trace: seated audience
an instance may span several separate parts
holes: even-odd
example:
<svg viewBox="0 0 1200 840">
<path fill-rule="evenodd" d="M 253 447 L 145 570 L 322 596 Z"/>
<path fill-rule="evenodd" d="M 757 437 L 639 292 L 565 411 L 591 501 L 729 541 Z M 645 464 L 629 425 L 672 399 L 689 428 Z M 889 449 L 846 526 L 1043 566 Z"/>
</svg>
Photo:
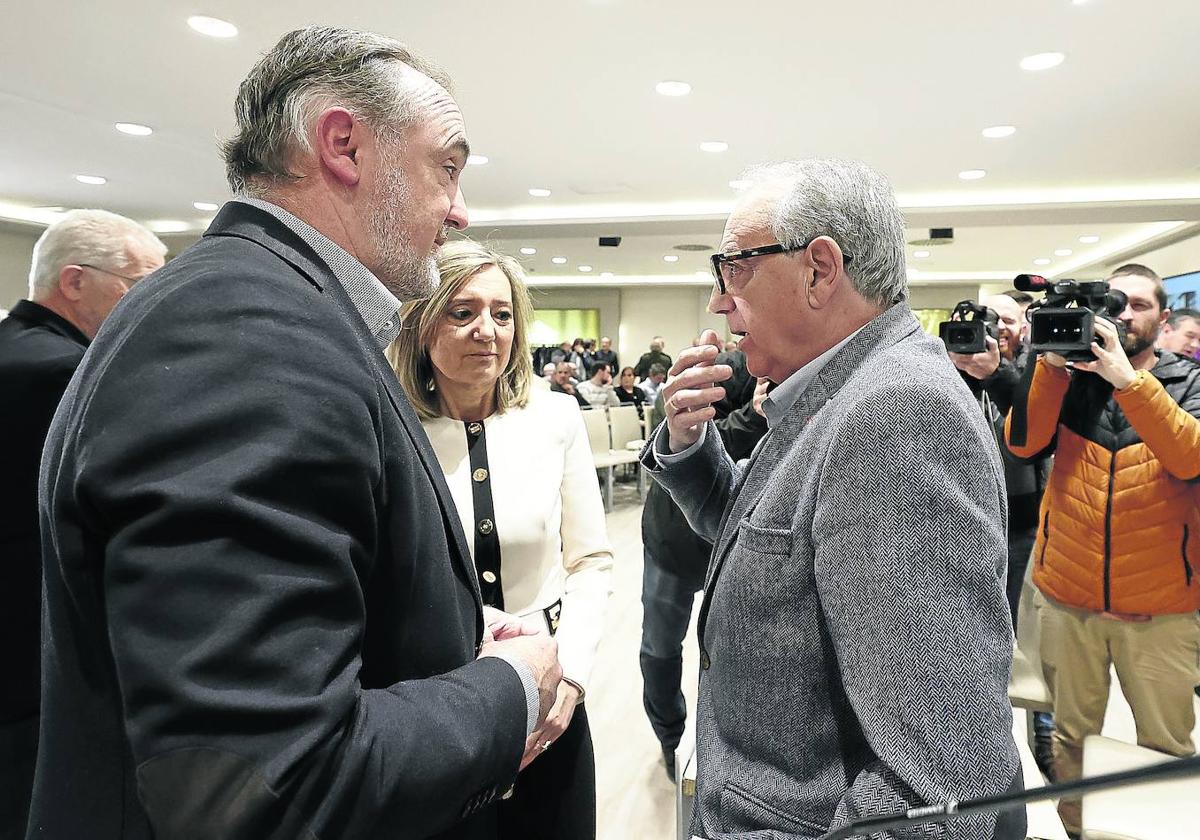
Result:
<svg viewBox="0 0 1200 840">
<path fill-rule="evenodd" d="M 591 377 L 577 386 L 578 393 L 594 408 L 616 407 L 620 405 L 620 401 L 612 384 L 612 376 L 607 364 L 603 362 L 594 362 L 590 370 Z"/>
<path fill-rule="evenodd" d="M 581 408 L 591 408 L 590 404 L 579 393 L 572 377 L 573 368 L 569 362 L 564 361 L 557 363 L 551 385 L 552 391 L 569 395 L 575 399 Z"/>
<path fill-rule="evenodd" d="M 653 405 L 659 391 L 665 382 L 667 375 L 668 367 L 655 363 L 649 368 L 649 374 L 638 386 L 642 392 L 646 403 Z"/>
<path fill-rule="evenodd" d="M 612 566 L 603 507 L 584 424 L 569 398 L 532 389 L 527 337 L 532 308 L 518 262 L 467 239 L 443 246 L 438 261 L 441 283 L 431 298 L 407 305 L 394 356 L 402 385 L 420 417 L 442 467 L 465 532 L 471 536 L 472 556 L 484 603 L 540 625 L 556 636 L 563 673 L 555 703 L 543 725 L 530 736 L 512 797 L 500 802 L 500 838 L 595 838 L 595 774 L 591 739 L 583 702 L 604 623 Z"/>
<path fill-rule="evenodd" d="M 635 384 L 636 378 L 632 367 L 627 366 L 621 370 L 618 384 L 614 389 L 621 404 L 633 403 L 637 408 L 639 417 L 643 417 L 643 406 L 645 402 L 644 392 Z"/>
</svg>

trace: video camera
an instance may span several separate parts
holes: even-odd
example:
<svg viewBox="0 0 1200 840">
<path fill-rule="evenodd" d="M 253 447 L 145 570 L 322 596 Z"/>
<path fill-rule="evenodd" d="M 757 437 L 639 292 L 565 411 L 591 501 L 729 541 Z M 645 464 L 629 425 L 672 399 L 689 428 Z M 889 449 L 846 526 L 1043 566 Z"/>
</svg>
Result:
<svg viewBox="0 0 1200 840">
<path fill-rule="evenodd" d="M 1070 280 L 1051 281 L 1037 275 L 1021 274 L 1014 279 L 1015 289 L 1028 292 L 1045 292 L 1044 299 L 1030 305 L 1026 314 L 1031 330 L 1031 349 L 1036 353 L 1054 352 L 1070 361 L 1090 361 L 1096 359 L 1090 348 L 1094 340 L 1104 347 L 1104 338 L 1095 332 L 1094 323 L 1097 317 L 1105 318 L 1116 327 L 1119 342 L 1123 343 L 1126 335 L 1125 325 L 1116 318 L 1123 312 L 1128 302 L 1127 296 L 1119 290 L 1112 290 L 1106 281 L 1085 282 Z"/>
<path fill-rule="evenodd" d="M 986 351 L 986 336 L 990 335 L 993 339 L 997 339 L 999 318 L 996 312 L 971 300 L 959 301 L 951 312 L 951 320 L 939 323 L 939 337 L 946 346 L 948 353 L 973 354 Z"/>
</svg>

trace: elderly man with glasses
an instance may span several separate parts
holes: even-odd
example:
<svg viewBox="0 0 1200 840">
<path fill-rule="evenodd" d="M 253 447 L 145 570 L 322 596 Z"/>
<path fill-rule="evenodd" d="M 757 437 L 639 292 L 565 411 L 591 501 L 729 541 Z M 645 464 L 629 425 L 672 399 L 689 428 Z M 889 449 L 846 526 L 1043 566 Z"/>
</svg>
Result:
<svg viewBox="0 0 1200 840">
<path fill-rule="evenodd" d="M 41 552 L 37 503 L 37 481 L 42 449 L 51 421 L 71 378 L 104 320 L 133 284 L 163 265 L 166 248 L 149 230 L 127 218 L 101 210 L 75 210 L 46 229 L 35 245 L 30 273 L 29 299 L 19 301 L 0 325 L 0 439 L 6 444 L 0 448 L 0 562 L 0 634 L 5 640 L 5 679 L 0 701 L 0 837 L 23 836 L 38 744 L 40 677 Z"/>
<path fill-rule="evenodd" d="M 886 179 L 859 163 L 807 160 L 760 168 L 727 222 L 709 309 L 725 316 L 752 373 L 778 384 L 763 405 L 770 431 L 747 461 L 733 463 L 711 421 L 730 367 L 714 363 L 720 346 L 715 332 L 680 354 L 664 392 L 666 419 L 647 443 L 642 462 L 680 505 L 694 529 L 714 544 L 698 626 L 701 671 L 697 715 L 698 783 L 692 833 L 710 838 L 818 836 L 864 817 L 1020 789 L 1020 767 L 1007 692 L 1012 636 L 1005 599 L 1005 491 L 995 440 L 940 343 L 924 334 L 907 304 L 903 220 Z M 938 836 L 983 840 L 1024 837 L 1024 814 L 965 817 L 948 823 Z"/>
</svg>

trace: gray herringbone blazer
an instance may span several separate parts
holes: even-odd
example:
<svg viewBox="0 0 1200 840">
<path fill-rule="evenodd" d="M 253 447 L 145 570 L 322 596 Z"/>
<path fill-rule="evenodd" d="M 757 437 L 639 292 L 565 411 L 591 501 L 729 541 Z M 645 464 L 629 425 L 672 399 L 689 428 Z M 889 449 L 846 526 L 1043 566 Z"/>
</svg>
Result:
<svg viewBox="0 0 1200 840">
<path fill-rule="evenodd" d="M 1005 487 L 995 442 L 983 416 L 937 340 L 925 336 L 907 305 L 899 303 L 875 319 L 833 357 L 748 463 L 733 464 L 712 427 L 696 455 L 660 470 L 648 448 L 667 445 L 661 426 L 643 452 L 643 461 L 684 510 L 695 529 L 714 543 L 700 619 L 701 670 L 697 717 L 698 784 L 693 832 L 708 838 L 813 838 L 852 820 L 935 802 L 997 794 L 1021 785 L 1007 692 L 1012 639 L 1004 592 L 1006 545 Z M 943 826 L 918 828 L 902 837 L 1024 838 L 1024 813 L 1018 810 L 998 822 L 995 816 L 963 818 Z"/>
</svg>

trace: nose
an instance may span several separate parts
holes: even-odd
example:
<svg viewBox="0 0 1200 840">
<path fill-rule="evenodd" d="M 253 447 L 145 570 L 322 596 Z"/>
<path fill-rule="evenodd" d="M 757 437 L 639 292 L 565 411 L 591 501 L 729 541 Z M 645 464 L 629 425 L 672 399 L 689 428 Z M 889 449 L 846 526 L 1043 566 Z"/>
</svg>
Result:
<svg viewBox="0 0 1200 840">
<path fill-rule="evenodd" d="M 447 215 L 445 222 L 446 225 L 460 231 L 466 229 L 468 225 L 468 213 L 461 187 L 456 187 L 456 191 Z"/>
<path fill-rule="evenodd" d="M 731 299 L 729 295 L 721 293 L 714 283 L 707 309 L 710 314 L 722 315 L 732 311 Z"/>
<path fill-rule="evenodd" d="M 485 312 L 480 315 L 479 322 L 474 334 L 476 340 L 487 342 L 494 340 L 496 334 L 495 325 L 489 313 Z"/>
</svg>

